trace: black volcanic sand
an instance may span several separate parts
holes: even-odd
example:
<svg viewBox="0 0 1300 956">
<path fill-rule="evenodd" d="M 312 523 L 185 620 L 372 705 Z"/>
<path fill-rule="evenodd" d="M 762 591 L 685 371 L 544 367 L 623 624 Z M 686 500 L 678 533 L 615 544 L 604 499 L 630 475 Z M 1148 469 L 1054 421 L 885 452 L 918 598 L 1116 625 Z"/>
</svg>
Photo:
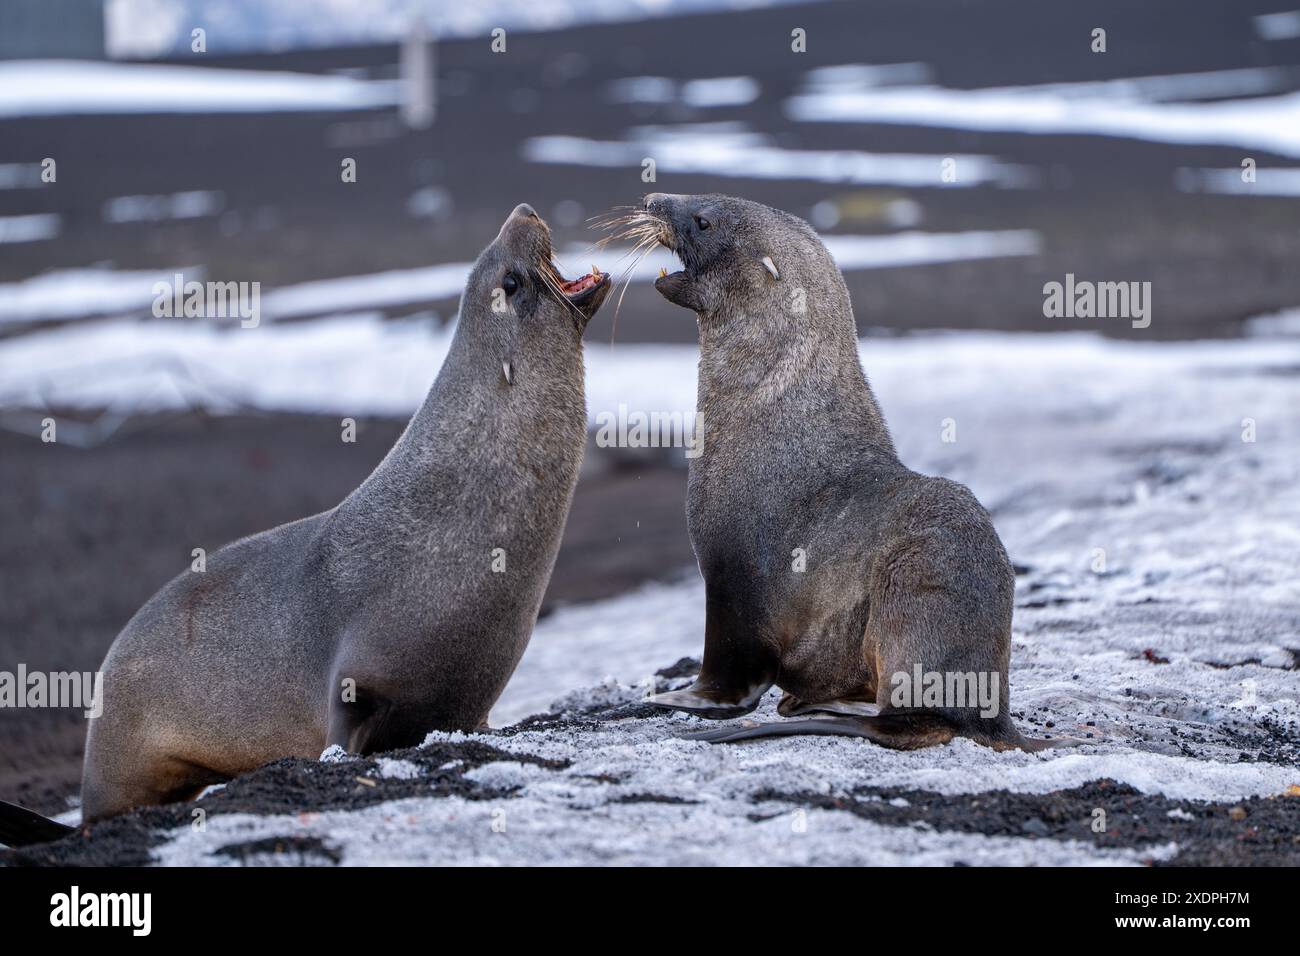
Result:
<svg viewBox="0 0 1300 956">
<path fill-rule="evenodd" d="M 406 780 L 381 777 L 372 760 L 348 760 L 334 764 L 295 758 L 281 759 L 233 780 L 222 789 L 197 801 L 139 810 L 111 818 L 55 842 L 0 853 L 0 863 L 16 865 L 146 865 L 150 860 L 149 849 L 161 842 L 161 831 L 193 823 L 196 808 L 209 813 L 297 814 L 332 810 L 355 810 L 386 801 L 421 796 L 457 796 L 468 800 L 507 797 L 511 791 L 482 786 L 464 778 L 465 772 L 488 763 L 505 760 L 561 769 L 567 764 L 532 756 L 508 753 L 476 741 L 396 750 L 387 756 L 408 760 L 421 768 L 421 777 Z M 241 857 L 262 848 L 239 844 L 221 849 Z"/>
<path fill-rule="evenodd" d="M 956 796 L 913 789 L 864 787 L 844 796 L 764 790 L 754 794 L 753 822 L 786 813 L 773 805 L 789 805 L 850 813 L 884 826 L 923 827 L 931 831 L 1090 843 L 1097 848 L 1151 850 L 1147 865 L 1300 866 L 1300 797 L 1252 798 L 1231 803 L 1171 799 L 1147 794 L 1107 778 L 1044 794 L 1026 794 L 1002 790 Z M 299 759 L 282 759 L 238 779 L 196 803 L 137 810 L 87 828 L 56 842 L 0 853 L 0 866 L 141 865 L 149 862 L 151 848 L 165 841 L 164 831 L 191 823 L 196 806 L 211 814 L 240 812 L 265 815 L 360 809 L 375 803 L 414 797 L 510 798 L 512 791 L 486 787 L 464 778 L 467 770 L 498 760 L 518 761 L 558 771 L 567 767 L 566 762 L 499 750 L 484 742 L 466 741 L 395 751 L 389 756 L 417 763 L 425 775 L 411 780 L 380 777 L 372 757 L 331 764 Z M 246 864 L 277 863 L 333 865 L 341 861 L 341 851 L 316 838 L 287 835 L 225 845 L 213 851 Z M 536 716 L 494 733 L 510 737 L 523 730 L 594 731 L 614 721 L 648 718 L 662 713 L 648 704 L 635 703 Z M 639 791 L 616 798 L 617 803 L 693 803 L 676 796 Z M 685 659 L 657 673 L 660 686 L 698 671 L 699 661 Z M 1157 851 L 1177 842 L 1176 856 L 1157 861 Z M 1104 828 L 1093 831 L 1096 809 L 1105 811 Z M 599 783 L 617 784 L 616 777 L 597 777 Z"/>
<path fill-rule="evenodd" d="M 1105 778 L 1070 789 L 1035 795 L 997 790 L 965 796 L 896 788 L 860 788 L 847 799 L 812 793 L 762 792 L 761 798 L 807 807 L 847 812 L 886 826 L 925 826 L 936 831 L 1077 841 L 1103 848 L 1159 847 L 1176 841 L 1179 850 L 1171 860 L 1147 860 L 1154 865 L 1213 866 L 1300 866 L 1300 797 L 1256 797 L 1232 803 L 1174 800 L 1158 795 L 1146 795 L 1129 786 Z M 1105 829 L 1094 833 L 1091 825 L 1097 808 L 1105 810 Z M 758 811 L 750 819 L 763 820 L 766 815 Z"/>
<path fill-rule="evenodd" d="M 942 85 L 959 88 L 1058 82 L 1268 66 L 1290 69 L 1290 89 L 1300 89 L 1300 41 L 1263 42 L 1254 34 L 1250 15 L 1275 9 L 1274 0 L 1099 1 L 1074 8 L 1032 0 L 844 0 L 822 3 L 510 36 L 508 54 L 493 54 L 485 37 L 438 45 L 439 98 L 436 124 L 427 132 L 407 132 L 389 110 L 325 113 L 0 118 L 0 163 L 58 159 L 59 183 L 43 189 L 0 190 L 0 216 L 56 211 L 64 220 L 58 241 L 9 244 L 0 260 L 0 282 L 102 261 L 140 270 L 204 264 L 211 279 L 279 284 L 473 259 L 517 201 L 528 200 L 552 221 L 558 246 L 595 239 L 580 221 L 652 191 L 736 193 L 805 215 L 821 200 L 852 210 L 831 232 L 890 232 L 878 213 L 892 197 L 920 204 L 924 231 L 1034 228 L 1044 238 L 1041 256 L 850 272 L 848 279 L 861 328 L 1089 329 L 1146 339 L 1231 335 L 1250 316 L 1300 302 L 1300 199 L 1182 194 L 1173 185 L 1178 167 L 1237 167 L 1248 154 L 1264 169 L 1297 162 L 1260 149 L 1164 144 L 1095 136 L 984 133 L 905 126 L 792 122 L 782 110 L 808 70 L 833 64 L 923 62 Z M 654 185 L 641 182 L 641 169 L 535 164 L 521 157 L 529 137 L 557 134 L 619 141 L 632 126 L 734 121 L 790 149 L 985 153 L 1034 168 L 1043 183 L 1034 189 L 958 188 L 900 189 L 730 176 L 661 173 Z M 1121 320 L 1044 319 L 1042 285 L 1069 272 L 1081 279 L 1152 282 L 1153 324 L 1140 332 Z M 610 102 L 610 83 L 637 74 L 672 77 L 753 76 L 762 85 L 759 100 L 742 106 L 705 109 Z M 203 65 L 319 72 L 350 70 L 376 79 L 395 76 L 395 46 L 250 56 L 204 55 Z M 217 189 L 226 197 L 223 216 L 147 224 L 105 224 L 100 209 L 113 196 Z M 629 292 L 617 325 L 620 341 L 694 341 L 695 324 L 642 285 Z M 450 201 L 440 216 L 417 219 L 406 212 L 412 194 L 430 187 Z M 596 263 L 617 274 L 620 264 L 598 254 L 564 264 L 572 275 Z M 392 314 L 432 308 L 447 318 L 456 304 L 445 300 L 401 306 Z M 1109 52 L 1090 53 L 1089 34 L 1098 23 L 1108 28 Z M 554 215 L 562 200 L 579 202 L 582 212 L 571 225 Z M 791 27 L 808 31 L 808 53 L 789 52 Z M 357 159 L 358 182 L 340 182 L 342 158 Z M 610 336 L 610 308 L 588 337 Z"/>
<path fill-rule="evenodd" d="M 0 581 L 0 669 L 13 671 L 20 661 L 33 671 L 97 670 L 111 641 L 144 601 L 171 577 L 188 568 L 193 547 L 211 550 L 237 538 L 333 507 L 364 479 L 400 435 L 403 424 L 385 420 L 360 421 L 356 444 L 341 443 L 337 418 L 283 416 L 211 418 L 179 415 L 136 419 L 107 443 L 91 450 L 41 442 L 0 429 Z M 684 521 L 685 472 L 662 459 L 634 460 L 626 452 L 592 448 L 589 452 L 542 614 L 558 605 L 613 596 L 650 580 L 675 578 L 693 561 Z M 48 814 L 62 811 L 78 789 L 86 723 L 75 710 L 0 709 L 0 797 Z"/>
</svg>

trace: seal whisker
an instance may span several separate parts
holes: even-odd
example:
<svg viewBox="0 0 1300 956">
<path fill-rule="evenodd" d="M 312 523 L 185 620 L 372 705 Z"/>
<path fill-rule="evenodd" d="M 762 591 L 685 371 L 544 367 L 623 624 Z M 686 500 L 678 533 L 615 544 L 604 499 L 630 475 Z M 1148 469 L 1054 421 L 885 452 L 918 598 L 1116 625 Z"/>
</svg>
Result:
<svg viewBox="0 0 1300 956">
<path fill-rule="evenodd" d="M 619 279 L 623 284 L 611 323 L 611 347 L 613 346 L 618 317 L 621 311 L 621 305 L 636 268 L 653 249 L 658 240 L 656 236 L 650 236 L 639 241 L 628 254 L 635 257 L 622 273 Z"/>
<path fill-rule="evenodd" d="M 579 315 L 583 314 L 563 291 L 553 274 L 554 266 L 548 263 L 549 269 L 534 269 L 537 276 L 546 288 L 552 293 L 553 297 L 563 304 L 566 308 Z"/>
</svg>

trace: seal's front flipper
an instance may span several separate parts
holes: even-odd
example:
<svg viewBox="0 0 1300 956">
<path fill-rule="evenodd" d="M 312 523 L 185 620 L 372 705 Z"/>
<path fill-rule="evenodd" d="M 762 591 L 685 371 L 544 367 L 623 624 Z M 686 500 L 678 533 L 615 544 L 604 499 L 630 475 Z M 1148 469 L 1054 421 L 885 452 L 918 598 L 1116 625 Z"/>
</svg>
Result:
<svg viewBox="0 0 1300 956">
<path fill-rule="evenodd" d="M 863 731 L 858 720 L 846 719 L 812 719 L 779 723 L 749 724 L 681 734 L 682 739 L 696 740 L 711 743 L 728 743 L 757 738 L 798 735 L 826 735 L 864 737 L 870 736 Z"/>
<path fill-rule="evenodd" d="M 838 699 L 828 701 L 812 703 L 803 700 L 789 693 L 785 693 L 778 705 L 778 713 L 784 717 L 790 717 L 816 713 L 824 713 L 845 716 L 873 716 L 879 713 L 879 706 L 873 702 L 862 700 Z"/>
<path fill-rule="evenodd" d="M 344 702 L 337 699 L 331 702 L 325 751 L 339 746 L 346 754 L 357 755 L 372 753 L 381 741 L 394 708 L 391 701 L 371 692 L 364 687 L 358 687 L 355 700 Z"/>
<path fill-rule="evenodd" d="M 740 585 L 733 585 L 720 569 L 711 568 L 706 574 L 706 604 L 705 645 L 700 675 L 690 687 L 653 696 L 648 703 L 668 709 L 680 710 L 711 719 L 725 719 L 747 715 L 757 707 L 764 693 L 773 685 L 780 664 L 776 651 L 758 636 L 763 631 L 739 615 L 735 609 L 742 601 L 730 596 Z"/>
<path fill-rule="evenodd" d="M 661 708 L 683 711 L 712 719 L 725 719 L 742 716 L 752 712 L 757 706 L 762 696 L 770 685 L 764 685 L 738 696 L 707 687 L 698 681 L 690 687 L 675 691 L 670 691 L 650 697 L 648 703 Z"/>
</svg>

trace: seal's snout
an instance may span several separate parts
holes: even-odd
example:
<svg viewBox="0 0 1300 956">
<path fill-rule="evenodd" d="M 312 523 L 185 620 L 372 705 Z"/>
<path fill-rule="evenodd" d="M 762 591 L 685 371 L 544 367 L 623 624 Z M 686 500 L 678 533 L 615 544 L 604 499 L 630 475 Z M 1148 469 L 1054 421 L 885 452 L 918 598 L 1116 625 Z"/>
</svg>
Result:
<svg viewBox="0 0 1300 956">
<path fill-rule="evenodd" d="M 520 203 L 512 211 L 500 228 L 497 239 L 508 239 L 512 237 L 529 235 L 540 228 L 541 234 L 549 236 L 549 228 L 530 204 L 526 203 Z"/>
</svg>

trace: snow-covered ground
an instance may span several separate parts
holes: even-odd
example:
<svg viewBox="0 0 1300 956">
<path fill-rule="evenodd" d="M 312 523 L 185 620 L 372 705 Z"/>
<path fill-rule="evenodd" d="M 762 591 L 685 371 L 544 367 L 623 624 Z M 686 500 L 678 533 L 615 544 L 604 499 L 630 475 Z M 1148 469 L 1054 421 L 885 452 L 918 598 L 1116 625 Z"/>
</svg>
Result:
<svg viewBox="0 0 1300 956">
<path fill-rule="evenodd" d="M 1300 528 L 1300 339 L 1282 337 L 1180 344 L 1131 344 L 1086 335 L 938 334 L 862 340 L 862 357 L 907 464 L 967 482 L 989 507 L 1019 572 L 1011 675 L 1013 712 L 1023 731 L 1084 737 L 1085 747 L 1034 754 L 992 752 L 965 741 L 917 752 L 890 752 L 854 739 L 786 738 L 719 748 L 677 737 L 698 719 L 648 713 L 636 704 L 650 690 L 684 682 L 654 672 L 702 649 L 703 591 L 698 579 L 656 585 L 597 604 L 562 608 L 542 621 L 493 718 L 498 727 L 556 705 L 553 717 L 506 734 L 430 735 L 431 746 L 489 744 L 503 753 L 465 771 L 460 785 L 482 788 L 477 796 L 445 792 L 285 817 L 210 810 L 205 831 L 180 826 L 153 851 L 160 863 L 238 863 L 217 848 L 269 838 L 313 838 L 346 863 L 867 863 L 1128 864 L 1177 858 L 1204 822 L 1204 805 L 1278 795 L 1299 784 Z M 1096 797 L 1114 841 L 1092 839 L 1090 811 L 1080 810 L 1077 831 L 1030 814 L 1022 832 L 975 831 L 938 813 L 904 825 L 874 819 L 863 807 L 901 814 L 919 798 L 872 794 L 892 787 L 941 799 L 1004 790 L 1048 800 L 1107 778 L 1157 800 L 1166 831 L 1139 830 L 1118 799 Z M 592 408 L 623 402 L 659 411 L 691 407 L 695 356 L 692 348 L 604 346 L 589 349 Z M 415 786 L 454 769 L 356 761 L 366 787 Z M 352 369 L 385 372 L 391 389 L 395 356 L 410 362 L 411 338 L 392 350 L 350 351 Z M 357 370 L 354 382 L 333 380 L 333 392 L 366 394 L 369 374 Z M 755 716 L 775 720 L 773 694 Z M 415 381 L 395 406 L 415 402 Z"/>
<path fill-rule="evenodd" d="M 45 60 L 17 60 L 0 64 L 0 118 L 72 114 L 272 112 L 281 111 L 373 109 L 398 103 L 398 84 L 394 81 L 362 80 L 349 77 L 255 70 L 215 69 L 199 66 Z"/>
<path fill-rule="evenodd" d="M 1286 156 L 1300 156 L 1300 94 L 1287 92 L 1271 96 L 1259 95 L 1289 88 L 1285 69 L 1251 68 L 1077 82 L 976 89 L 950 89 L 930 84 L 881 87 L 875 77 L 846 73 L 844 66 L 814 71 L 807 78 L 804 89 L 785 104 L 786 114 L 796 121 L 905 124 L 955 129 L 1041 134 L 1062 133 L 1115 136 L 1167 143 L 1215 144 L 1265 149 Z"/>
</svg>

